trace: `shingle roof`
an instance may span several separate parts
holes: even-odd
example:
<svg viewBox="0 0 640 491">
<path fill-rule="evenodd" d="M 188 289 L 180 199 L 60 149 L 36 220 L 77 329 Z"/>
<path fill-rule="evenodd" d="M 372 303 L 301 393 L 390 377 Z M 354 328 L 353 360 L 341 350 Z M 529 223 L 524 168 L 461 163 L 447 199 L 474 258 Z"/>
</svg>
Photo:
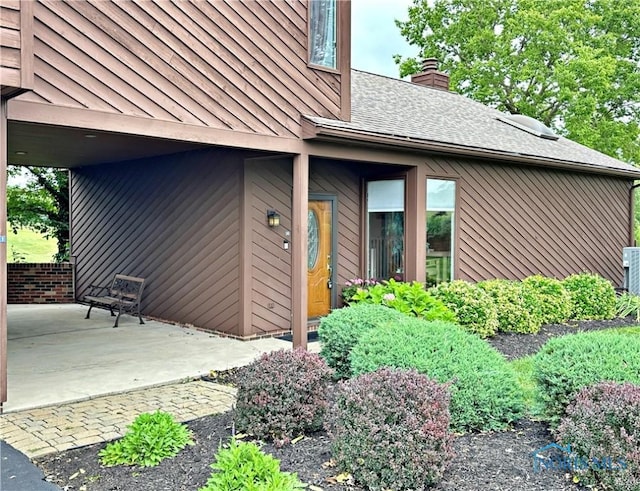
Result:
<svg viewBox="0 0 640 491">
<path fill-rule="evenodd" d="M 640 170 L 630 165 L 562 137 L 555 141 L 541 138 L 498 120 L 504 113 L 455 93 L 431 88 L 400 80 L 352 69 L 351 118 L 349 122 L 319 117 L 305 116 L 318 127 L 377 135 L 421 143 L 441 143 L 454 146 L 459 153 L 472 150 L 486 150 L 555 162 L 567 162 L 593 168 L 634 173 L 640 175 Z"/>
</svg>

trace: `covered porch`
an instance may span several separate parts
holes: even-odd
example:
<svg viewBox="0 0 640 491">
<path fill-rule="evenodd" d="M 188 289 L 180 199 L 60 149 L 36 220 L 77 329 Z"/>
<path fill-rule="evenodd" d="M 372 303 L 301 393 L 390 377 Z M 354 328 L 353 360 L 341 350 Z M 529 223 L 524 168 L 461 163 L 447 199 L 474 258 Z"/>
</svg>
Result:
<svg viewBox="0 0 640 491">
<path fill-rule="evenodd" d="M 291 347 L 291 342 L 270 338 L 248 342 L 219 336 L 189 328 L 148 320 L 141 326 L 135 317 L 122 316 L 119 328 L 113 329 L 113 319 L 107 310 L 94 309 L 90 320 L 84 319 L 88 307 L 77 304 L 23 305 L 8 305 L 8 399 L 3 406 L 4 412 L 21 410 L 92 398 L 99 396 L 196 378 L 211 372 L 245 365 L 264 352 Z"/>
</svg>

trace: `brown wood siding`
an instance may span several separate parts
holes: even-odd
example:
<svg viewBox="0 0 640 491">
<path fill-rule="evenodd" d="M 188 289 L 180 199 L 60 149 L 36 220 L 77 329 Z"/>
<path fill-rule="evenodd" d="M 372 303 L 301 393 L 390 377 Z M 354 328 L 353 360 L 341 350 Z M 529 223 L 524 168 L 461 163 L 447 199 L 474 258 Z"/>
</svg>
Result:
<svg viewBox="0 0 640 491">
<path fill-rule="evenodd" d="M 33 35 L 32 30 L 33 23 L 32 6 L 30 2 L 21 2 L 17 0 L 0 0 L 0 81 L 1 95 L 6 96 L 15 95 L 26 89 L 30 89 L 33 82 L 32 39 Z"/>
<path fill-rule="evenodd" d="M 618 178 L 518 166 L 493 165 L 453 158 L 434 158 L 427 161 L 427 175 L 458 177 L 459 206 L 458 269 L 460 278 L 475 281 L 491 278 L 519 279 L 535 273 L 562 278 L 572 273 L 587 271 L 599 273 L 619 286 L 622 280 L 621 249 L 628 245 L 629 229 L 629 193 L 631 181 Z"/>
<path fill-rule="evenodd" d="M 155 159 L 76 169 L 72 170 L 72 253 L 77 262 L 77 293 L 80 297 L 90 284 L 104 284 L 115 272 L 147 278 L 142 313 L 158 318 L 191 324 L 201 328 L 237 334 L 239 310 L 239 204 L 241 169 L 244 156 L 232 152 L 214 151 L 198 151 Z"/>
<path fill-rule="evenodd" d="M 291 228 L 292 159 L 273 160 L 257 160 L 247 164 L 245 171 L 246 187 L 250 204 L 251 276 L 251 327 L 253 335 L 261 335 L 289 330 L 291 325 L 291 248 L 284 251 L 283 240 L 291 241 L 291 237 L 286 234 Z M 346 164 L 312 159 L 310 163 L 309 192 L 337 196 L 338 229 L 337 276 L 339 285 L 359 274 L 360 199 L 360 177 L 357 166 Z M 270 209 L 276 209 L 282 218 L 278 228 L 268 228 L 266 221 L 266 212 Z"/>
<path fill-rule="evenodd" d="M 309 193 L 324 193 L 336 195 L 338 199 L 337 205 L 338 221 L 337 219 L 338 234 L 337 289 L 347 281 L 360 275 L 360 249 L 361 211 L 360 184 L 361 180 L 359 168 L 356 164 L 341 163 L 318 159 L 312 159 L 310 168 Z"/>
<path fill-rule="evenodd" d="M 257 160 L 246 164 L 245 172 L 247 199 L 250 205 L 247 211 L 247 217 L 250 221 L 249 227 L 251 231 L 249 236 L 251 255 L 251 334 L 260 335 L 289 330 L 291 325 L 291 252 L 283 248 L 283 240 L 292 240 L 285 232 L 291 230 L 292 160 L 284 158 L 275 160 Z M 280 215 L 280 227 L 269 228 L 267 224 L 266 211 L 275 209 Z"/>
<path fill-rule="evenodd" d="M 307 68 L 306 60 L 306 3 L 301 1 L 258 2 L 254 1 L 174 2 L 40 1 L 35 4 L 35 91 L 19 97 L 24 100 L 125 115 L 278 136 L 300 136 L 300 113 L 337 117 L 340 113 L 340 75 Z"/>
</svg>

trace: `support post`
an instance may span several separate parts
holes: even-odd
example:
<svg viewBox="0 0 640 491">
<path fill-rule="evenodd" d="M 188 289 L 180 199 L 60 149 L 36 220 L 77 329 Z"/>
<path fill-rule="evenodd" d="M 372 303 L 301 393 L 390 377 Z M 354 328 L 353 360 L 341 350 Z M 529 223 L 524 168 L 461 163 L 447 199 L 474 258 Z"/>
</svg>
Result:
<svg viewBox="0 0 640 491">
<path fill-rule="evenodd" d="M 302 153 L 295 156 L 293 162 L 293 187 L 292 210 L 292 262 L 291 266 L 292 272 L 291 284 L 292 298 L 292 317 L 293 347 L 307 347 L 307 303 L 308 299 L 307 280 L 308 270 L 307 266 L 308 242 L 308 199 L 309 177 L 309 153 Z"/>
<path fill-rule="evenodd" d="M 4 98 L 0 98 L 0 414 L 2 411 L 2 404 L 7 401 L 7 289 L 8 285 L 7 272 L 7 164 L 8 157 L 7 142 L 7 102 Z"/>
<path fill-rule="evenodd" d="M 405 281 L 413 281 L 426 282 L 426 177 L 419 167 L 413 167 L 407 173 L 406 208 L 405 237 L 406 241 L 405 254 Z"/>
</svg>

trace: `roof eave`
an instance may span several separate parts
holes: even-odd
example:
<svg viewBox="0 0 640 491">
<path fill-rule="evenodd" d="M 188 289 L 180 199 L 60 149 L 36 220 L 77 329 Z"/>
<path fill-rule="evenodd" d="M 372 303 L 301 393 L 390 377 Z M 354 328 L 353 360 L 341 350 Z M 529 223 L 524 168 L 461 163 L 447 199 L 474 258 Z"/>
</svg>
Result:
<svg viewBox="0 0 640 491">
<path fill-rule="evenodd" d="M 408 137 L 404 137 L 337 128 L 332 128 L 318 124 L 306 118 L 303 118 L 303 138 L 307 140 L 326 141 L 349 141 L 353 143 L 393 146 L 407 150 L 415 150 L 432 152 L 436 153 L 496 160 L 508 162 L 539 166 L 622 177 L 633 179 L 640 179 L 640 171 L 631 171 L 596 165 L 535 156 L 512 152 L 506 152 L 475 147 L 471 147 L 441 142 L 425 140 L 419 140 Z"/>
</svg>

